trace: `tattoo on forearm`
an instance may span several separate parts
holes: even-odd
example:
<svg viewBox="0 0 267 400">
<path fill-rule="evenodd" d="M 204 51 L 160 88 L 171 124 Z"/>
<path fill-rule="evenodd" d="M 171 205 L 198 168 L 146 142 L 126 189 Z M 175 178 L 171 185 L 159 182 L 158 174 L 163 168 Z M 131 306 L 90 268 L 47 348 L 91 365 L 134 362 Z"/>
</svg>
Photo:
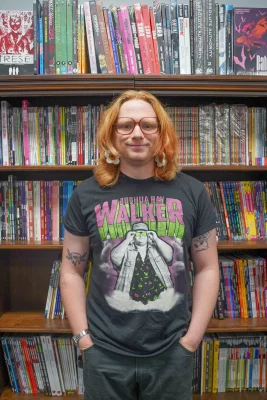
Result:
<svg viewBox="0 0 267 400">
<path fill-rule="evenodd" d="M 86 261 L 87 252 L 83 254 L 82 254 L 75 252 L 70 252 L 68 248 L 67 250 L 68 254 L 66 256 L 67 259 L 71 261 L 74 266 L 76 266 L 78 264 L 80 265 L 81 263 Z"/>
<path fill-rule="evenodd" d="M 193 244 L 196 251 L 203 251 L 208 249 L 209 248 L 209 244 L 208 241 L 211 236 L 212 232 L 213 231 L 209 231 L 204 234 L 197 237 L 193 239 Z"/>
</svg>

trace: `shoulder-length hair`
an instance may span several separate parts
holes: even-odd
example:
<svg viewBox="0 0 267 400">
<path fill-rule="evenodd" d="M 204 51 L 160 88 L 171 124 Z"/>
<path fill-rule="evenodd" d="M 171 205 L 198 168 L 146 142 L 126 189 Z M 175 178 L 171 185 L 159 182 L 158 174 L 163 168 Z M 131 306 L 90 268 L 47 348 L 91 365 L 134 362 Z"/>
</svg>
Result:
<svg viewBox="0 0 267 400">
<path fill-rule="evenodd" d="M 159 100 L 153 95 L 148 92 L 144 91 L 127 90 L 114 100 L 111 103 L 103 114 L 97 132 L 97 139 L 100 152 L 100 157 L 97 165 L 94 170 L 95 177 L 100 186 L 114 186 L 118 181 L 120 170 L 120 165 L 110 164 L 106 162 L 105 152 L 110 151 L 115 158 L 119 154 L 113 143 L 114 129 L 114 125 L 117 119 L 122 104 L 131 100 L 142 100 L 150 104 L 153 108 L 160 123 L 159 132 L 160 139 L 158 147 L 155 152 L 154 156 L 158 155 L 161 160 L 164 151 L 166 158 L 166 165 L 159 168 L 155 162 L 154 175 L 155 179 L 162 180 L 173 180 L 179 169 L 177 165 L 177 156 L 178 146 L 177 137 L 170 117 Z"/>
</svg>

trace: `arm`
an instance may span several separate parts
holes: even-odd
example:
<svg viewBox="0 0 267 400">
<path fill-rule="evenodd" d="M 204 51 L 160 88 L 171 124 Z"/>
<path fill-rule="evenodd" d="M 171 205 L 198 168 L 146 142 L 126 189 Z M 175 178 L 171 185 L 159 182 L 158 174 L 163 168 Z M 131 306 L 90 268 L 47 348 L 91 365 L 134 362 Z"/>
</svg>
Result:
<svg viewBox="0 0 267 400">
<path fill-rule="evenodd" d="M 181 344 L 189 350 L 195 351 L 202 339 L 215 307 L 219 289 L 219 272 L 216 235 L 216 228 L 192 240 L 191 257 L 196 271 L 193 292 L 193 301 L 192 316 L 188 331 L 185 336 L 180 339 Z"/>
<path fill-rule="evenodd" d="M 88 329 L 88 325 L 86 313 L 86 296 L 84 278 L 84 273 L 88 264 L 87 262 L 89 254 L 89 248 L 90 242 L 88 236 L 77 236 L 72 234 L 65 230 L 65 235 L 63 247 L 62 263 L 60 275 L 60 287 L 63 303 L 68 319 L 70 326 L 74 335 L 83 330 Z M 89 335 L 87 335 L 80 339 L 79 344 L 81 350 L 91 346 L 93 344 Z"/>
<path fill-rule="evenodd" d="M 131 231 L 129 231 L 126 236 L 125 240 L 113 249 L 111 253 L 111 259 L 114 265 L 115 265 L 119 268 L 125 255 L 127 251 L 128 246 L 132 243 L 134 239 L 135 233 Z"/>
</svg>

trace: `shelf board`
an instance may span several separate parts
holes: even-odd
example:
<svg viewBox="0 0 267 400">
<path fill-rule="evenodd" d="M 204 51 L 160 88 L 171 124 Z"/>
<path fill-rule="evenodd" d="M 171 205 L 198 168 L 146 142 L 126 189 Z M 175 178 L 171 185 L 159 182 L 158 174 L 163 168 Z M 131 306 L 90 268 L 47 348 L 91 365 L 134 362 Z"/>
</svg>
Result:
<svg viewBox="0 0 267 400">
<path fill-rule="evenodd" d="M 67 318 L 63 320 L 57 319 L 52 320 L 50 319 L 45 319 L 42 312 L 6 312 L 0 319 L 0 332 L 25 332 L 38 333 L 42 332 L 57 333 L 71 333 Z M 267 318 L 256 318 L 242 319 L 238 318 L 236 319 L 228 319 L 222 320 L 212 319 L 206 331 L 207 333 L 224 332 L 263 332 L 267 331 Z"/>
<path fill-rule="evenodd" d="M 64 166 L 56 165 L 46 165 L 42 166 L 0 166 L 0 172 L 8 171 L 13 172 L 19 171 L 36 172 L 54 172 L 59 171 L 63 172 L 76 171 L 85 171 L 92 170 L 96 167 L 92 165 L 68 165 Z M 254 172 L 267 171 L 267 166 L 250 166 L 228 165 L 185 165 L 180 167 L 182 171 L 215 171 L 238 172 Z"/>
<path fill-rule="evenodd" d="M 17 241 L 0 241 L 0 250 L 61 250 L 63 246 L 63 241 L 37 241 L 33 242 Z M 267 240 L 250 240 L 246 241 L 218 241 L 218 250 L 221 251 L 251 250 L 267 249 Z"/>
<path fill-rule="evenodd" d="M 66 319 L 61 320 L 59 319 L 45 319 L 43 312 L 9 312 L 2 315 L 0 319 L 0 332 L 15 332 L 48 333 L 67 333 L 71 334 L 71 330 L 68 323 Z"/>
<path fill-rule="evenodd" d="M 134 78 L 136 90 L 146 90 L 156 95 L 167 96 L 184 96 L 188 97 L 195 96 L 242 97 L 267 97 L 267 76 L 235 76 L 207 75 L 162 75 L 158 76 L 154 75 L 136 75 Z"/>
<path fill-rule="evenodd" d="M 193 395 L 193 400 L 266 400 L 266 393 L 252 392 L 251 393 L 247 392 L 228 392 L 230 393 L 210 394 L 209 393 L 201 395 Z M 0 398 L 2 400 L 43 400 L 47 399 L 47 396 L 43 394 L 34 395 L 18 394 L 14 393 L 11 389 L 7 388 L 3 392 Z M 57 400 L 64 400 L 68 399 L 75 400 L 79 400 L 83 399 L 83 395 L 67 395 L 69 396 L 56 397 Z"/>
<path fill-rule="evenodd" d="M 123 74 L 118 75 L 114 74 L 81 74 L 77 75 L 53 75 L 3 76 L 5 75 L 0 76 L 0 97 L 22 97 L 45 96 L 69 96 L 78 97 L 83 96 L 90 97 L 113 96 L 129 89 L 134 89 L 134 82 L 133 75 Z"/>
<path fill-rule="evenodd" d="M 0 76 L 0 97 L 21 97 L 44 96 L 71 96 L 75 97 L 82 96 L 92 97 L 107 96 L 111 97 L 128 89 L 147 90 L 157 95 L 166 96 L 206 96 L 229 97 L 267 97 L 267 76 L 233 76 L 211 75 L 145 75 L 111 74 L 81 74 L 79 75 L 44 75 L 10 76 Z"/>
</svg>

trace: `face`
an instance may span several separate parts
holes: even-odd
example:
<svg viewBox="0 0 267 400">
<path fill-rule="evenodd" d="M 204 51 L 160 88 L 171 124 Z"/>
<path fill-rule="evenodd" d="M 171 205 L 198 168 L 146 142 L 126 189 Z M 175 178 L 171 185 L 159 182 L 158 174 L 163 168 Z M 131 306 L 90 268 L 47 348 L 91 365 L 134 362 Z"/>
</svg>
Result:
<svg viewBox="0 0 267 400">
<path fill-rule="evenodd" d="M 138 246 L 144 246 L 146 245 L 148 240 L 147 235 L 148 234 L 144 231 L 136 231 L 135 236 L 135 244 Z"/>
<path fill-rule="evenodd" d="M 125 167 L 134 169 L 138 166 L 144 166 L 154 168 L 154 155 L 159 143 L 159 132 L 148 134 L 144 134 L 138 125 L 136 125 L 132 133 L 127 135 L 121 135 L 115 129 L 114 136 L 114 144 L 119 154 L 121 162 L 121 171 Z M 121 106 L 118 118 L 125 117 L 133 118 L 135 122 L 139 122 L 143 117 L 156 117 L 156 113 L 150 104 L 142 100 L 131 100 L 126 102 Z"/>
</svg>

